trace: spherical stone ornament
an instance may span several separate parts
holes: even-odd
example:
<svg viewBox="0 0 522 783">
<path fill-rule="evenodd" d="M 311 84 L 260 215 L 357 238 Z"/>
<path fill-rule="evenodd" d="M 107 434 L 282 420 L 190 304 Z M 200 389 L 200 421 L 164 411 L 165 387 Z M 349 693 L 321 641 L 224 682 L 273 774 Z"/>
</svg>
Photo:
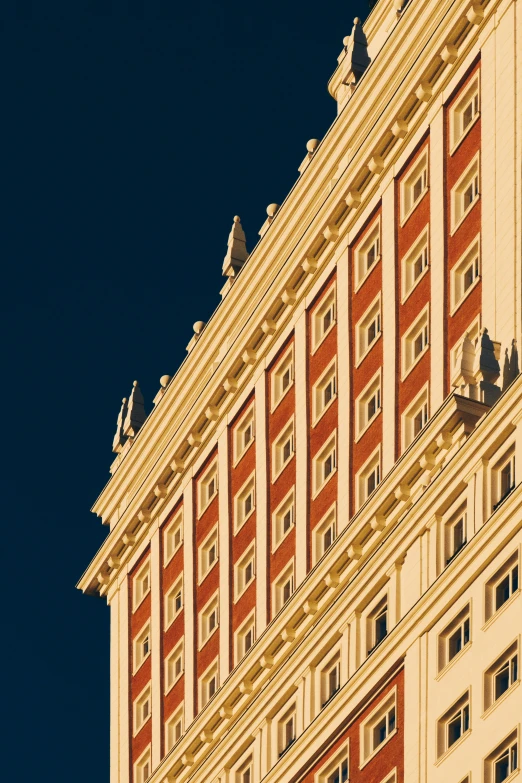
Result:
<svg viewBox="0 0 522 783">
<path fill-rule="evenodd" d="M 160 384 L 162 388 L 166 388 L 171 379 L 171 375 L 162 375 L 160 379 Z"/>
<path fill-rule="evenodd" d="M 266 210 L 269 217 L 274 217 L 277 212 L 279 208 L 279 204 L 273 203 L 268 206 Z"/>
<path fill-rule="evenodd" d="M 198 335 L 201 333 L 205 326 L 205 322 L 202 321 L 198 321 L 193 324 L 193 330 L 196 335 Z"/>
<path fill-rule="evenodd" d="M 306 148 L 309 153 L 314 153 L 317 148 L 319 144 L 319 140 L 315 139 L 312 139 L 307 142 L 306 147 Z"/>
</svg>

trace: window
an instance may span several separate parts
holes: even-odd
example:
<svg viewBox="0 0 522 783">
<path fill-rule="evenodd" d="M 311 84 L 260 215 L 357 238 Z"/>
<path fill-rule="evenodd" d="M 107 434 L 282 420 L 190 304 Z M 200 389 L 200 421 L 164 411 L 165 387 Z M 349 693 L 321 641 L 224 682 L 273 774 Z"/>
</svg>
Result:
<svg viewBox="0 0 522 783">
<path fill-rule="evenodd" d="M 234 500 L 235 528 L 235 533 L 237 533 L 253 513 L 255 509 L 255 471 L 240 489 Z"/>
<path fill-rule="evenodd" d="M 446 564 L 449 564 L 465 545 L 467 541 L 467 519 L 465 511 L 461 510 L 445 524 L 445 542 L 444 540 Z"/>
<path fill-rule="evenodd" d="M 294 454 L 294 424 L 292 418 L 284 428 L 273 444 L 273 449 L 272 460 L 273 458 L 272 471 L 273 481 L 277 478 L 292 458 Z"/>
<path fill-rule="evenodd" d="M 485 759 L 484 780 L 485 783 L 502 783 L 506 780 L 519 769 L 518 762 L 518 742 L 517 731 L 515 730 Z"/>
<path fill-rule="evenodd" d="M 369 655 L 373 650 L 386 636 L 388 632 L 388 599 L 386 594 L 379 601 L 369 614 L 367 620 L 367 631 L 368 653 Z"/>
<path fill-rule="evenodd" d="M 217 592 L 200 612 L 200 648 L 204 645 L 217 629 L 219 624 L 219 597 Z"/>
<path fill-rule="evenodd" d="M 318 524 L 314 530 L 313 535 L 313 561 L 314 565 L 320 560 L 333 543 L 337 535 L 336 512 L 336 505 L 334 504 Z"/>
<path fill-rule="evenodd" d="M 494 484 L 493 491 L 497 500 L 493 507 L 494 511 L 510 493 L 515 487 L 515 454 L 512 448 L 500 461 L 495 467 L 493 472 Z"/>
<path fill-rule="evenodd" d="M 427 152 L 424 152 L 410 170 L 403 178 L 401 182 L 401 223 L 404 223 L 419 203 L 422 198 L 427 191 L 428 185 L 428 161 Z"/>
<path fill-rule="evenodd" d="M 198 486 L 199 490 L 199 517 L 203 513 L 212 501 L 217 496 L 218 488 L 218 470 L 217 459 L 206 472 L 199 482 Z"/>
<path fill-rule="evenodd" d="M 151 688 L 149 683 L 139 695 L 134 702 L 134 737 L 151 717 Z"/>
<path fill-rule="evenodd" d="M 216 693 L 219 685 L 218 672 L 218 661 L 216 660 L 206 671 L 202 676 L 200 680 L 200 699 L 201 707 L 205 706 Z"/>
<path fill-rule="evenodd" d="M 294 489 L 293 487 L 273 514 L 272 529 L 272 553 L 292 529 L 294 525 L 295 506 L 294 505 Z"/>
<path fill-rule="evenodd" d="M 292 386 L 294 378 L 293 344 L 287 351 L 272 372 L 271 378 L 272 392 L 272 411 L 274 410 Z"/>
<path fill-rule="evenodd" d="M 184 668 L 184 651 L 183 640 L 181 640 L 166 658 L 165 663 L 165 673 L 166 693 L 170 690 L 183 674 Z"/>
<path fill-rule="evenodd" d="M 411 444 L 426 425 L 429 418 L 429 404 L 428 385 L 426 385 L 410 404 L 402 415 L 402 429 L 403 451 Z"/>
<path fill-rule="evenodd" d="M 164 563 L 167 564 L 178 550 L 180 548 L 183 541 L 183 512 L 179 511 L 165 529 L 164 536 Z"/>
<path fill-rule="evenodd" d="M 313 424 L 315 425 L 337 397 L 336 363 L 335 359 L 327 368 L 313 386 L 312 398 L 313 412 Z"/>
<path fill-rule="evenodd" d="M 519 556 L 517 550 L 509 559 L 494 575 L 488 582 L 486 586 L 486 620 L 491 617 L 519 590 L 519 565 L 518 560 Z"/>
<path fill-rule="evenodd" d="M 151 749 L 149 745 L 136 762 L 134 766 L 134 779 L 135 783 L 144 783 L 150 776 L 152 771 L 151 760 Z"/>
<path fill-rule="evenodd" d="M 381 299 L 379 295 L 364 314 L 356 326 L 356 366 L 359 365 L 380 337 L 381 333 Z"/>
<path fill-rule="evenodd" d="M 181 576 L 172 587 L 168 591 L 165 597 L 165 615 L 166 627 L 169 627 L 183 608 L 183 580 Z"/>
<path fill-rule="evenodd" d="M 459 260 L 451 270 L 451 296 L 452 308 L 451 313 L 452 316 L 480 279 L 480 240 L 478 236 L 466 250 Z"/>
<path fill-rule="evenodd" d="M 379 261 L 380 257 L 380 220 L 377 220 L 355 252 L 354 266 L 355 280 L 355 291 L 359 288 Z"/>
<path fill-rule="evenodd" d="M 486 710 L 498 701 L 519 679 L 518 658 L 518 642 L 516 641 L 509 646 L 489 668 L 486 672 L 484 678 L 484 709 Z"/>
<path fill-rule="evenodd" d="M 250 585 L 253 581 L 255 577 L 255 541 L 248 548 L 235 565 L 235 601 L 239 598 Z"/>
<path fill-rule="evenodd" d="M 181 705 L 167 721 L 166 726 L 166 752 L 168 752 L 181 738 L 183 734 L 183 705 Z"/>
<path fill-rule="evenodd" d="M 135 610 L 139 606 L 150 591 L 150 563 L 148 559 L 147 561 L 140 569 L 134 578 L 133 583 L 133 609 Z"/>
<path fill-rule="evenodd" d="M 361 393 L 356 402 L 356 413 L 357 417 L 356 424 L 357 429 L 356 434 L 356 440 L 358 440 L 377 417 L 381 411 L 381 372 L 380 369 Z"/>
<path fill-rule="evenodd" d="M 253 645 L 255 640 L 255 614 L 253 611 L 247 618 L 236 632 L 235 637 L 235 662 L 236 666 L 242 658 L 246 655 Z"/>
<path fill-rule="evenodd" d="M 451 144 L 452 152 L 468 132 L 474 124 L 479 115 L 479 75 L 477 74 L 465 90 L 462 96 L 450 111 Z"/>
<path fill-rule="evenodd" d="M 252 758 L 249 758 L 247 762 L 243 763 L 239 769 L 236 774 L 235 779 L 238 783 L 253 783 L 253 763 Z"/>
<path fill-rule="evenodd" d="M 316 779 L 316 783 L 347 783 L 349 776 L 349 765 L 348 746 L 343 746 L 336 754 L 320 771 Z"/>
<path fill-rule="evenodd" d="M 449 750 L 463 737 L 470 731 L 470 709 L 469 692 L 466 692 L 439 720 L 437 726 L 437 752 L 439 758 Z"/>
<path fill-rule="evenodd" d="M 293 561 L 286 566 L 286 567 L 277 578 L 273 587 L 273 593 L 274 615 L 280 611 L 290 598 L 294 590 L 294 570 Z"/>
<path fill-rule="evenodd" d="M 278 744 L 279 756 L 282 756 L 294 742 L 296 738 L 295 723 L 295 706 L 292 707 L 283 717 L 279 722 L 278 727 Z"/>
<path fill-rule="evenodd" d="M 335 324 L 336 320 L 336 289 L 334 284 L 314 311 L 312 317 L 312 337 L 313 353 L 318 348 Z"/>
<path fill-rule="evenodd" d="M 429 323 L 428 321 L 429 311 L 427 306 L 402 338 L 402 375 L 403 379 L 406 377 L 416 364 L 429 346 Z"/>
<path fill-rule="evenodd" d="M 205 539 L 199 548 L 199 583 L 201 583 L 218 561 L 218 527 L 216 526 Z"/>
<path fill-rule="evenodd" d="M 376 752 L 380 751 L 387 741 L 395 734 L 397 727 L 396 705 L 397 691 L 395 687 L 375 709 L 362 724 L 360 728 L 361 737 L 360 737 L 361 767 L 369 761 Z"/>
<path fill-rule="evenodd" d="M 134 660 L 133 658 L 134 666 L 134 673 L 138 670 L 149 655 L 151 651 L 150 638 L 150 624 L 148 621 L 134 640 Z"/>
<path fill-rule="evenodd" d="M 469 604 L 464 607 L 438 637 L 438 669 L 440 673 L 470 642 L 470 606 Z"/>
<path fill-rule="evenodd" d="M 365 501 L 369 498 L 380 482 L 381 478 L 380 471 L 380 448 L 378 448 L 371 456 L 358 473 L 356 487 L 358 495 L 357 500 L 358 507 L 362 506 Z"/>
<path fill-rule="evenodd" d="M 470 211 L 479 197 L 479 155 L 477 154 L 451 191 L 452 219 L 452 234 Z"/>
<path fill-rule="evenodd" d="M 317 495 L 334 474 L 337 467 L 336 442 L 336 432 L 335 430 L 326 443 L 319 451 L 317 455 L 313 458 L 313 498 Z"/>
<path fill-rule="evenodd" d="M 321 709 L 330 701 L 340 688 L 340 656 L 338 652 L 326 665 L 321 672 L 321 680 L 320 684 L 321 690 Z"/>
<path fill-rule="evenodd" d="M 420 281 L 429 268 L 428 229 L 426 227 L 406 254 L 402 262 L 402 302 L 405 301 Z"/>
<path fill-rule="evenodd" d="M 254 441 L 255 434 L 254 415 L 254 405 L 252 405 L 234 429 L 234 465 L 238 463 L 247 450 Z"/>
</svg>

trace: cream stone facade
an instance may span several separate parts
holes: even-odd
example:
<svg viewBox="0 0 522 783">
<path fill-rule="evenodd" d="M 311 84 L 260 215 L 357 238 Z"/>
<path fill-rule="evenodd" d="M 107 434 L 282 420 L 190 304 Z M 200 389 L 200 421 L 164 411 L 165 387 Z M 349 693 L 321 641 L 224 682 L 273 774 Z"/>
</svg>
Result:
<svg viewBox="0 0 522 783">
<path fill-rule="evenodd" d="M 470 782 L 502 783 L 520 776 L 521 722 L 522 385 L 517 348 L 522 339 L 522 12 L 519 0 L 377 0 L 363 25 L 356 19 L 328 87 L 339 111 L 325 138 L 309 142 L 297 182 L 281 206 L 271 204 L 257 244 L 250 254 L 239 218 L 234 218 L 223 268 L 222 302 L 207 323 L 196 322 L 184 362 L 173 377 L 164 376 L 148 417 L 137 382 L 119 414 L 110 479 L 93 508 L 110 532 L 79 583 L 81 591 L 106 597 L 111 613 L 111 783 L 213 783 Z"/>
</svg>

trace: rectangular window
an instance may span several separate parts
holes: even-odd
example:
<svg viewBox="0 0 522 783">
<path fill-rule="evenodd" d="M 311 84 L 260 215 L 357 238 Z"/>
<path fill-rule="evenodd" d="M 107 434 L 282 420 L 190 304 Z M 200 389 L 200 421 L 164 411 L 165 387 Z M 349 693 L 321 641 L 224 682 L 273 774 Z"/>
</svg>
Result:
<svg viewBox="0 0 522 783">
<path fill-rule="evenodd" d="M 461 510 L 455 514 L 446 522 L 444 531 L 445 537 L 444 545 L 445 549 L 445 557 L 446 565 L 449 564 L 465 545 L 467 541 L 467 519 L 465 510 Z"/>
<path fill-rule="evenodd" d="M 479 185 L 479 168 L 480 162 L 478 152 L 474 159 L 463 173 L 458 181 L 452 189 L 451 194 L 452 232 L 453 233 L 469 213 L 480 196 Z"/>
<path fill-rule="evenodd" d="M 380 260 L 381 256 L 380 247 L 380 220 L 377 219 L 365 238 L 356 249 L 354 259 L 355 286 L 356 291 L 363 283 Z"/>
<path fill-rule="evenodd" d="M 375 299 L 356 325 L 356 366 L 358 366 L 374 346 L 381 335 L 381 294 Z"/>
<path fill-rule="evenodd" d="M 438 720 L 437 727 L 437 751 L 439 759 L 449 750 L 463 737 L 470 731 L 470 707 L 469 692 L 467 692 Z"/>
<path fill-rule="evenodd" d="M 218 664 L 218 659 L 205 671 L 200 680 L 200 699 L 201 707 L 203 707 L 210 701 L 217 691 L 219 686 L 218 671 L 219 673 Z"/>
<path fill-rule="evenodd" d="M 358 440 L 381 412 L 381 371 L 380 369 L 363 390 L 356 401 L 356 440 Z"/>
<path fill-rule="evenodd" d="M 183 674 L 184 668 L 184 651 L 183 640 L 181 640 L 166 658 L 165 663 L 165 675 L 166 693 L 170 690 Z"/>
<path fill-rule="evenodd" d="M 201 648 L 215 632 L 219 625 L 219 596 L 217 592 L 200 612 L 200 642 L 199 647 Z"/>
<path fill-rule="evenodd" d="M 183 580 L 181 576 L 172 587 L 167 591 L 165 598 L 165 615 L 166 627 L 168 628 L 181 611 L 183 607 Z"/>
<path fill-rule="evenodd" d="M 251 648 L 255 641 L 255 611 L 249 615 L 236 632 L 235 637 L 235 663 L 238 664 Z"/>
<path fill-rule="evenodd" d="M 418 205 L 427 191 L 428 187 L 428 156 L 426 150 L 419 158 L 410 170 L 403 178 L 401 182 L 401 225 L 405 222 Z"/>
<path fill-rule="evenodd" d="M 369 614 L 367 621 L 367 630 L 368 654 L 370 654 L 373 650 L 386 636 L 388 632 L 388 597 L 383 596 Z"/>
<path fill-rule="evenodd" d="M 402 338 L 402 378 L 404 379 L 418 362 L 429 346 L 429 310 L 427 306 Z"/>
<path fill-rule="evenodd" d="M 275 551 L 280 544 L 289 533 L 294 525 L 295 508 L 294 503 L 294 488 L 292 488 L 275 511 L 274 510 L 272 521 L 272 552 Z"/>
<path fill-rule="evenodd" d="M 240 489 L 234 500 L 235 528 L 235 534 L 239 531 L 255 510 L 255 471 Z"/>
<path fill-rule="evenodd" d="M 357 507 L 360 508 L 363 504 L 367 500 L 377 487 L 381 480 L 380 457 L 380 448 L 378 448 L 371 456 L 358 473 L 356 486 L 358 494 L 357 499 Z"/>
<path fill-rule="evenodd" d="M 140 731 L 151 716 L 151 688 L 149 683 L 139 695 L 134 702 L 134 736 Z"/>
<path fill-rule="evenodd" d="M 253 582 L 255 577 L 255 541 L 247 549 L 245 553 L 238 560 L 234 567 L 235 573 L 235 600 L 237 600 Z"/>
<path fill-rule="evenodd" d="M 313 412 L 313 425 L 315 425 L 337 397 L 336 364 L 335 359 L 327 368 L 313 386 L 312 396 Z"/>
<path fill-rule="evenodd" d="M 181 546 L 183 541 L 183 512 L 179 511 L 165 529 L 164 534 L 164 564 L 166 565 L 172 558 Z"/>
<path fill-rule="evenodd" d="M 251 756 L 246 762 L 242 763 L 240 769 L 236 772 L 235 779 L 236 783 L 253 783 L 253 762 Z"/>
<path fill-rule="evenodd" d="M 293 706 L 279 722 L 278 725 L 278 736 L 279 756 L 283 755 L 293 743 L 296 739 L 295 724 L 296 715 L 295 714 L 295 706 Z"/>
<path fill-rule="evenodd" d="M 198 484 L 199 516 L 203 513 L 217 495 L 218 489 L 218 465 L 216 460 L 208 469 L 204 475 L 200 480 Z"/>
<path fill-rule="evenodd" d="M 494 511 L 512 491 L 516 487 L 515 476 L 515 455 L 513 447 L 496 465 L 493 471 L 493 494 L 496 501 L 493 506 Z"/>
<path fill-rule="evenodd" d="M 370 715 L 361 725 L 360 730 L 360 748 L 361 760 L 360 767 L 364 766 L 375 754 L 380 751 L 389 740 L 395 733 L 397 728 L 397 718 L 396 709 L 397 691 L 395 687 L 382 701 Z"/>
<path fill-rule="evenodd" d="M 338 652 L 323 668 L 320 675 L 321 697 L 321 708 L 323 708 L 334 696 L 340 688 L 340 656 Z"/>
<path fill-rule="evenodd" d="M 438 669 L 440 673 L 470 642 L 470 605 L 468 604 L 463 608 L 451 622 L 441 633 L 438 638 Z"/>
<path fill-rule="evenodd" d="M 316 783 L 347 783 L 349 778 L 349 749 L 346 744 L 338 751 L 333 758 L 329 760 L 325 766 L 321 768 L 316 778 Z"/>
<path fill-rule="evenodd" d="M 150 563 L 149 560 L 139 569 L 133 580 L 133 610 L 135 611 L 149 593 L 150 591 Z"/>
<path fill-rule="evenodd" d="M 426 425 L 429 418 L 429 388 L 427 384 L 410 404 L 402 415 L 402 434 L 403 450 L 405 450 L 415 439 Z"/>
<path fill-rule="evenodd" d="M 334 542 L 337 534 L 336 511 L 335 503 L 328 511 L 315 528 L 313 532 L 313 564 L 315 565 L 323 556 Z"/>
<path fill-rule="evenodd" d="M 276 408 L 293 384 L 294 378 L 294 369 L 293 344 L 286 352 L 272 372 L 271 377 L 271 384 L 272 400 L 271 407 L 272 411 Z"/>
<path fill-rule="evenodd" d="M 428 228 L 425 228 L 402 260 L 402 302 L 404 303 L 420 281 L 429 268 L 429 261 Z"/>
<path fill-rule="evenodd" d="M 518 771 L 519 767 L 518 752 L 518 733 L 515 729 L 504 741 L 497 746 L 493 752 L 489 754 L 484 763 L 484 783 L 503 783 Z"/>
<path fill-rule="evenodd" d="M 170 751 L 183 735 L 183 705 L 181 705 L 166 722 L 166 730 L 165 728 L 166 736 L 166 752 Z"/>
<path fill-rule="evenodd" d="M 453 315 L 473 289 L 480 279 L 480 236 L 477 236 L 464 252 L 451 271 L 451 315 Z"/>
<path fill-rule="evenodd" d="M 274 615 L 278 613 L 289 600 L 294 591 L 294 566 L 292 561 L 286 566 L 274 582 L 273 589 L 273 593 Z"/>
<path fill-rule="evenodd" d="M 312 320 L 312 344 L 313 348 L 312 353 L 314 353 L 326 337 L 336 323 L 336 287 L 333 285 L 313 313 Z"/>
<path fill-rule="evenodd" d="M 485 673 L 484 678 L 484 709 L 487 710 L 507 693 L 512 686 L 519 680 L 518 655 L 518 641 L 514 641 L 497 659 L 488 669 Z"/>
<path fill-rule="evenodd" d="M 151 758 L 151 749 L 149 745 L 145 751 L 141 755 L 136 762 L 134 766 L 134 779 L 135 783 L 144 783 L 150 776 L 152 771 Z"/>
<path fill-rule="evenodd" d="M 519 589 L 519 555 L 517 550 L 509 559 L 493 576 L 486 584 L 486 620 L 490 619 L 494 614 L 502 608 Z"/>
<path fill-rule="evenodd" d="M 151 651 L 150 636 L 150 622 L 147 622 L 134 640 L 133 647 L 133 652 L 134 656 L 133 661 L 134 665 L 133 672 L 135 673 L 149 656 Z"/>
<path fill-rule="evenodd" d="M 450 110 L 451 148 L 453 153 L 462 140 L 467 134 L 479 116 L 480 107 L 479 102 L 480 96 L 479 91 L 480 87 L 479 74 L 477 74 L 466 88 L 460 98 Z"/>
<path fill-rule="evenodd" d="M 218 561 L 218 529 L 217 524 L 199 547 L 199 583 L 201 583 Z"/>
<path fill-rule="evenodd" d="M 336 443 L 336 430 L 313 459 L 313 497 L 316 497 L 336 471 L 337 466 Z"/>
<path fill-rule="evenodd" d="M 254 405 L 252 404 L 235 428 L 233 437 L 234 449 L 234 466 L 238 463 L 254 441 L 255 433 L 254 410 Z"/>
<path fill-rule="evenodd" d="M 272 481 L 274 481 L 281 473 L 294 455 L 294 423 L 292 418 L 283 429 L 275 441 L 272 448 Z"/>
</svg>

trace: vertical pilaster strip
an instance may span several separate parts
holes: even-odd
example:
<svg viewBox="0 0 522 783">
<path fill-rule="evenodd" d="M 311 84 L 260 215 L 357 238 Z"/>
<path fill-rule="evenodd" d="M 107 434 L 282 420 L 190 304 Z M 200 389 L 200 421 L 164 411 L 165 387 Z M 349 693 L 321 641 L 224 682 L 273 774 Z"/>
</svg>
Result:
<svg viewBox="0 0 522 783">
<path fill-rule="evenodd" d="M 350 632 L 350 623 L 346 621 L 340 629 L 341 634 L 340 655 L 340 686 L 342 687 L 353 673 L 349 668 L 349 654 Z"/>
<path fill-rule="evenodd" d="M 338 487 L 337 522 L 338 532 L 342 531 L 349 523 L 349 489 L 350 485 L 349 472 L 350 467 L 349 462 L 351 436 L 350 427 L 350 351 L 349 328 L 349 253 L 347 247 L 338 261 L 337 270 L 337 372 L 338 406 Z"/>
<path fill-rule="evenodd" d="M 119 686 L 120 706 L 119 710 L 120 716 L 119 743 L 119 774 L 118 783 L 129 783 L 130 777 L 130 734 L 131 730 L 130 721 L 130 656 L 129 652 L 130 640 L 129 593 L 130 586 L 128 577 L 126 573 L 119 578 L 119 632 L 120 636 L 119 647 Z"/>
<path fill-rule="evenodd" d="M 268 468 L 267 439 L 267 405 L 266 374 L 264 366 L 255 383 L 255 438 L 256 460 L 256 619 L 256 636 L 260 635 L 267 626 L 267 593 L 268 587 L 267 580 L 268 558 L 268 479 L 267 472 Z"/>
<path fill-rule="evenodd" d="M 360 630 L 361 620 L 361 613 L 358 611 L 354 611 L 350 616 L 347 621 L 350 627 L 349 634 L 349 654 L 348 669 L 351 676 L 357 669 L 361 660 L 360 649 L 359 649 L 362 643 Z"/>
<path fill-rule="evenodd" d="M 194 483 L 191 476 L 184 489 L 183 502 L 184 543 L 183 548 L 183 577 L 184 599 L 184 648 L 185 652 L 184 691 L 184 725 L 185 731 L 195 717 L 195 705 L 194 701 L 195 687 L 195 656 L 196 652 L 194 574 L 194 542 L 195 538 L 194 523 Z"/>
<path fill-rule="evenodd" d="M 308 436 L 309 432 L 308 419 L 307 345 L 306 332 L 306 313 L 303 302 L 303 310 L 296 321 L 294 336 L 295 388 L 295 436 L 296 468 L 296 505 L 295 514 L 296 536 L 296 561 L 295 575 L 296 587 L 302 583 L 307 573 L 308 532 Z"/>
<path fill-rule="evenodd" d="M 404 724 L 404 783 L 417 783 L 420 779 L 420 703 L 420 640 L 416 639 L 407 651 L 405 659 L 404 712 L 406 717 Z"/>
<path fill-rule="evenodd" d="M 160 545 L 160 531 L 158 527 L 152 535 L 150 546 L 151 600 L 151 673 L 152 733 L 152 746 L 151 753 L 153 770 L 157 767 L 161 760 L 162 714 L 161 661 L 161 572 Z"/>
<path fill-rule="evenodd" d="M 480 82 L 481 86 L 481 204 L 481 242 L 482 310 L 482 325 L 487 327 L 494 340 L 498 339 L 496 335 L 496 201 L 496 120 L 496 97 L 495 93 L 496 73 L 496 37 L 493 32 L 484 43 L 481 50 Z"/>
<path fill-rule="evenodd" d="M 396 354 L 396 261 L 395 230 L 395 182 L 391 179 L 382 195 L 382 322 L 383 336 L 383 435 L 382 456 L 382 475 L 385 476 L 393 466 L 395 461 L 395 440 L 397 411 L 396 406 Z"/>
<path fill-rule="evenodd" d="M 304 714 L 305 706 L 305 697 L 306 679 L 305 674 L 302 674 L 296 683 L 296 708 L 295 712 L 296 716 L 295 725 L 295 736 L 298 737 L 302 734 L 305 726 Z"/>
<path fill-rule="evenodd" d="M 218 530 L 219 542 L 219 683 L 223 683 L 230 671 L 230 636 L 231 632 L 230 613 L 230 603 L 231 599 L 230 590 L 231 575 L 230 562 L 230 487 L 228 429 L 226 424 L 218 435 L 218 456 L 219 514 Z"/>
<path fill-rule="evenodd" d="M 430 267 L 431 288 L 430 309 L 430 398 L 429 415 L 433 416 L 444 400 L 444 374 L 441 370 L 445 365 L 444 349 L 445 345 L 445 295 L 445 246 L 444 235 L 445 231 L 444 214 L 444 164 L 445 160 L 444 137 L 444 110 L 442 104 L 430 123 Z"/>
<path fill-rule="evenodd" d="M 108 602 L 110 606 L 110 783 L 120 783 L 119 770 L 120 738 L 119 734 L 120 724 L 120 672 L 119 668 L 120 664 L 120 595 L 117 586 L 115 590 L 109 589 Z"/>
</svg>

